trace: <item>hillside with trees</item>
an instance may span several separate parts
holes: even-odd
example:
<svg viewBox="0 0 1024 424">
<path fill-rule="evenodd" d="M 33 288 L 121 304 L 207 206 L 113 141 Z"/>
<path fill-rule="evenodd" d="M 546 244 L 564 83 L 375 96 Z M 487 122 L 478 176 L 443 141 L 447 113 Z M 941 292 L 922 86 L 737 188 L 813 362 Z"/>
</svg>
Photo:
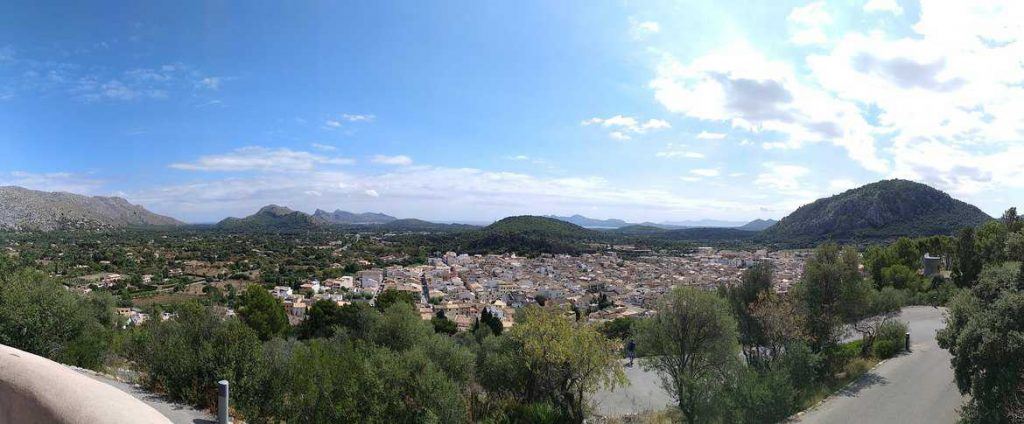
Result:
<svg viewBox="0 0 1024 424">
<path fill-rule="evenodd" d="M 873 183 L 804 205 L 764 231 L 762 239 L 769 242 L 793 244 L 811 244 L 827 240 L 842 241 L 857 241 L 890 239 L 902 236 L 915 237 L 935 235 L 950 235 L 960 228 L 976 226 L 993 219 L 976 207 L 955 199 L 943 192 L 923 184 L 904 180 L 893 179 Z"/>
</svg>

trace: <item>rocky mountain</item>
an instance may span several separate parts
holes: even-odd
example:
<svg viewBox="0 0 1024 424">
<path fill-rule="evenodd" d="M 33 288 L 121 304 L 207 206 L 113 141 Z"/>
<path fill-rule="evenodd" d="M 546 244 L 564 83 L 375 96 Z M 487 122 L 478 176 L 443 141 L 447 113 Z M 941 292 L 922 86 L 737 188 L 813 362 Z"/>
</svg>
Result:
<svg viewBox="0 0 1024 424">
<path fill-rule="evenodd" d="M 295 211 L 285 207 L 271 204 L 262 208 L 254 214 L 243 218 L 228 217 L 216 224 L 217 228 L 233 231 L 302 231 L 316 228 L 329 224 L 321 219 L 300 211 Z"/>
<path fill-rule="evenodd" d="M 153 213 L 141 206 L 132 204 L 120 197 L 86 196 L 72 193 L 36 191 L 15 186 L 0 186 L 0 229 L 13 230 L 31 230 L 48 231 L 60 229 L 88 229 L 156 226 L 176 226 L 185 224 L 175 219 Z"/>
<path fill-rule="evenodd" d="M 314 212 L 313 216 L 323 221 L 331 224 L 348 225 L 359 225 L 384 224 L 392 222 L 397 220 L 397 218 L 381 213 L 354 213 L 338 209 L 333 212 L 329 212 L 319 209 Z"/>
<path fill-rule="evenodd" d="M 771 219 L 756 219 L 754 220 L 736 228 L 736 229 L 748 231 L 762 231 L 774 225 L 778 221 Z"/>
<path fill-rule="evenodd" d="M 956 199 L 943 192 L 923 184 L 905 180 L 893 179 L 873 183 L 804 205 L 761 233 L 767 240 L 780 243 L 811 243 L 827 240 L 845 241 L 883 239 L 905 236 L 923 236 L 943 234 L 952 234 L 960 228 L 978 225 L 992 218 L 976 207 Z"/>
</svg>

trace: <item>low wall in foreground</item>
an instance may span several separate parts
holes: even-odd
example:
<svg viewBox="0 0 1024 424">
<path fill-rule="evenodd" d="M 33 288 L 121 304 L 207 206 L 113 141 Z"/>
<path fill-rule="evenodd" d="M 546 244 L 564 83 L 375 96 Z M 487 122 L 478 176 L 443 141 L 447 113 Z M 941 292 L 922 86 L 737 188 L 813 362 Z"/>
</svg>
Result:
<svg viewBox="0 0 1024 424">
<path fill-rule="evenodd" d="M 38 423 L 81 424 L 106 423 L 113 424 L 170 424 L 169 420 L 151 407 L 128 394 L 104 383 L 92 379 L 54 361 L 0 344 L 0 423 L 17 423 L 34 424 Z"/>
</svg>

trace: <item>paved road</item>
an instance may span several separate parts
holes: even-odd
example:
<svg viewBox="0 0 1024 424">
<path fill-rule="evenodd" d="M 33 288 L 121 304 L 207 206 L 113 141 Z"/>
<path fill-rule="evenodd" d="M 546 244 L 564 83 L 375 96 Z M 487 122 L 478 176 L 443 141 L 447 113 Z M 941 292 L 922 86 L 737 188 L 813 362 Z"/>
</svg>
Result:
<svg viewBox="0 0 1024 424">
<path fill-rule="evenodd" d="M 810 424 L 815 423 L 843 424 L 848 423 L 901 423 L 910 424 L 921 423 L 938 424 L 955 422 L 958 416 L 956 411 L 963 399 L 956 388 L 948 352 L 940 348 L 935 340 L 935 332 L 944 327 L 943 310 L 930 307 L 908 307 L 903 310 L 899 319 L 909 323 L 911 335 L 911 353 L 901 355 L 886 361 L 851 385 L 837 393 L 815 408 L 805 413 L 793 422 Z"/>
<path fill-rule="evenodd" d="M 793 422 L 806 423 L 933 423 L 938 424 L 955 422 L 962 399 L 955 385 L 948 352 L 938 347 L 934 332 L 944 327 L 943 310 L 931 307 L 909 307 L 904 309 L 898 319 L 909 323 L 911 335 L 912 352 L 887 360 L 856 382 L 798 418 Z M 597 414 L 604 416 L 621 416 L 673 406 L 672 398 L 659 386 L 660 381 L 654 372 L 646 372 L 638 366 L 625 369 L 631 385 L 611 391 L 600 391 L 591 398 Z"/>
<path fill-rule="evenodd" d="M 660 379 L 654 371 L 644 371 L 637 360 L 633 367 L 625 368 L 626 375 L 630 382 L 628 386 L 618 388 L 613 391 L 602 390 L 592 396 L 591 400 L 597 415 L 606 416 L 614 416 L 633 415 L 648 411 L 662 410 L 674 404 L 674 400 L 660 387 Z M 624 360 L 624 364 L 629 362 Z"/>
<path fill-rule="evenodd" d="M 71 368 L 95 380 L 105 383 L 125 392 L 149 405 L 165 416 L 174 424 L 216 424 L 216 417 L 204 411 L 197 410 L 191 407 L 167 401 L 160 396 L 145 391 L 134 385 L 122 382 L 88 370 L 73 367 Z"/>
</svg>

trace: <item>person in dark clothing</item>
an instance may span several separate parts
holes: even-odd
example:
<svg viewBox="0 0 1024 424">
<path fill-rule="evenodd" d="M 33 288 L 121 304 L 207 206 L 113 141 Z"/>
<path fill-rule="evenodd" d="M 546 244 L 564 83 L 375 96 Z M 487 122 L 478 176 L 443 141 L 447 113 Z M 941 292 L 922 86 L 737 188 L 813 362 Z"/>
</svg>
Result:
<svg viewBox="0 0 1024 424">
<path fill-rule="evenodd" d="M 628 341 L 626 346 L 627 356 L 629 358 L 629 362 L 628 366 L 632 368 L 634 362 L 636 345 L 633 339 Z"/>
</svg>

